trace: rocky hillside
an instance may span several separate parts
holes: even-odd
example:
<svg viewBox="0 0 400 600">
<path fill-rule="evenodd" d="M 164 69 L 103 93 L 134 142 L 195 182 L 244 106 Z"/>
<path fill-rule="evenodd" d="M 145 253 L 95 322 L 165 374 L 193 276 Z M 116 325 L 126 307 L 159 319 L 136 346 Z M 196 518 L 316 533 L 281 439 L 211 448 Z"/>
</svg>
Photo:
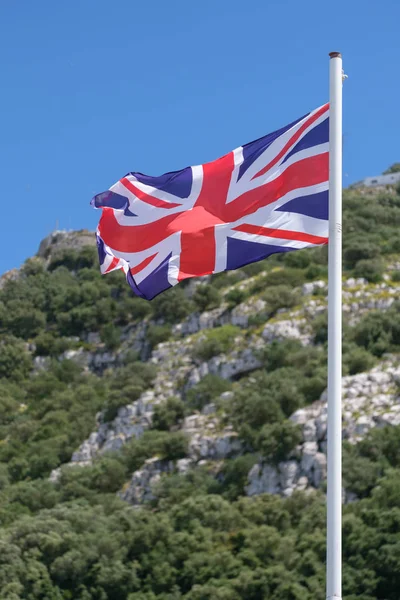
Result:
<svg viewBox="0 0 400 600">
<path fill-rule="evenodd" d="M 149 302 L 132 296 L 121 273 L 99 276 L 94 238 L 90 232 L 56 232 L 41 243 L 38 255 L 0 279 L 0 542 L 3 548 L 0 570 L 0 599 L 154 600 L 307 599 L 323 597 L 325 545 L 327 273 L 326 248 L 287 253 L 234 271 L 183 283 Z M 366 194 L 363 188 L 344 192 L 344 272 L 343 405 L 345 536 L 345 598 L 397 600 L 400 568 L 398 556 L 400 503 L 400 193 L 391 187 Z"/>
</svg>

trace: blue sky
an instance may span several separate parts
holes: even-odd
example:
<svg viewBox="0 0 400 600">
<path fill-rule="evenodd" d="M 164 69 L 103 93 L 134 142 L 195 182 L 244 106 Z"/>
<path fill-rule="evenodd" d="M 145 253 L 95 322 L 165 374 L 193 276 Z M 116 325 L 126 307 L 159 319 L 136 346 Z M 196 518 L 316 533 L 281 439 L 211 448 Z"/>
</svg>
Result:
<svg viewBox="0 0 400 600">
<path fill-rule="evenodd" d="M 0 69 L 2 80 L 0 100 L 0 145 L 2 202 L 0 272 L 16 267 L 37 251 L 40 240 L 56 228 L 74 229 L 95 228 L 99 214 L 88 206 L 93 194 L 104 190 L 130 170 L 156 175 L 213 159 L 235 147 L 274 130 L 328 101 L 328 51 L 338 50 L 343 54 L 345 71 L 349 74 L 344 91 L 344 186 L 368 175 L 375 175 L 400 158 L 400 114 L 399 41 L 400 3 L 396 0 L 377 2 L 365 0 L 337 0 L 333 3 L 316 0 L 247 0 L 204 0 L 200 2 L 177 0 L 73 0 L 66 2 L 19 0 L 3 0 L 0 4 Z"/>
</svg>

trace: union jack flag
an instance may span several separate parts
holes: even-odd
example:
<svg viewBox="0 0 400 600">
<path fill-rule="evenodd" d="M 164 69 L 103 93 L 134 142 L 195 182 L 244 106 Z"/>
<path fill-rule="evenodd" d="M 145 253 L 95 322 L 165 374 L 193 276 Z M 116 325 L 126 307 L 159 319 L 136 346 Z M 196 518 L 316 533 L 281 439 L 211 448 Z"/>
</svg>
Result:
<svg viewBox="0 0 400 600">
<path fill-rule="evenodd" d="M 102 211 L 97 233 L 97 241 L 102 274 L 122 268 L 135 294 L 148 300 L 185 279 L 238 268 L 246 264 L 261 260 L 274 253 L 290 251 L 328 243 L 329 108 L 327 104 L 279 130 L 240 147 L 215 161 L 154 177 L 135 172 L 127 174 L 107 191 L 95 196 L 91 204 Z"/>
</svg>

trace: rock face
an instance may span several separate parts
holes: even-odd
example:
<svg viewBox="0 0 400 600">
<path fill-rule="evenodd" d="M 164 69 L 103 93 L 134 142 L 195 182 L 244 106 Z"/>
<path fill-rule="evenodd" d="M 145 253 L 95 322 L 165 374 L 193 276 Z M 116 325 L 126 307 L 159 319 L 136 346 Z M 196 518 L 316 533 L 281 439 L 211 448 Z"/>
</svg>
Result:
<svg viewBox="0 0 400 600">
<path fill-rule="evenodd" d="M 2 289 L 7 282 L 10 281 L 16 280 L 20 277 L 20 273 L 18 269 L 13 269 L 9 271 L 8 271 L 1 275 L 0 276 L 0 289 Z"/>
<path fill-rule="evenodd" d="M 319 401 L 308 407 L 297 410 L 291 417 L 292 422 L 302 428 L 302 442 L 295 450 L 290 460 L 282 462 L 277 465 L 272 465 L 261 462 L 253 466 L 248 476 L 247 494 L 271 493 L 289 496 L 296 490 L 303 490 L 309 487 L 320 488 L 326 477 L 327 415 L 326 390 Z M 343 438 L 353 444 L 362 439 L 371 428 L 392 425 L 400 425 L 400 397 L 397 385 L 400 380 L 400 361 L 390 359 L 368 372 L 342 378 L 343 418 Z"/>
<path fill-rule="evenodd" d="M 186 418 L 182 426 L 183 432 L 189 437 L 188 456 L 179 460 L 175 463 L 155 457 L 146 461 L 141 468 L 133 473 L 130 482 L 119 494 L 121 498 L 134 505 L 145 503 L 155 499 L 156 495 L 156 487 L 163 475 L 175 473 L 185 474 L 188 470 L 198 466 L 215 463 L 218 470 L 218 461 L 237 455 L 241 452 L 242 447 L 237 434 L 229 426 L 221 430 L 219 421 L 215 416 L 211 416 L 213 409 L 209 404 L 202 415 L 192 415 Z"/>
<path fill-rule="evenodd" d="M 224 325 L 230 322 L 230 315 L 227 310 L 229 306 L 225 303 L 223 303 L 218 308 L 200 313 L 194 313 L 190 315 L 183 322 L 178 324 L 173 327 L 173 335 L 189 335 L 194 334 L 202 330 L 214 328 L 215 327 Z"/>
<path fill-rule="evenodd" d="M 273 341 L 288 338 L 295 339 L 306 345 L 312 342 L 311 319 L 326 310 L 327 284 L 322 280 L 304 284 L 301 291 L 304 297 L 303 307 L 292 310 L 280 309 L 274 318 L 266 322 L 263 328 L 238 333 L 232 350 L 201 362 L 193 351 L 202 331 L 229 324 L 245 329 L 249 326 L 249 318 L 255 315 L 264 315 L 265 301 L 254 295 L 232 309 L 226 302 L 216 309 L 191 315 L 181 323 L 174 326 L 171 339 L 160 344 L 150 352 L 146 339 L 147 322 L 127 327 L 123 332 L 118 353 L 107 352 L 101 344 L 99 335 L 93 332 L 85 341 L 97 348 L 91 352 L 80 349 L 66 351 L 61 358 L 77 361 L 88 369 L 100 372 L 107 367 L 119 364 L 125 353 L 134 350 L 158 369 L 151 389 L 144 392 L 136 402 L 120 408 L 113 422 L 104 423 L 100 414 L 96 429 L 73 454 L 70 465 L 90 465 L 95 457 L 109 451 L 117 451 L 133 437 L 139 438 L 151 425 L 154 406 L 173 396 L 184 396 L 187 391 L 209 374 L 232 380 L 261 367 L 260 350 Z M 250 470 L 246 492 L 250 495 L 266 492 L 290 496 L 294 491 L 321 487 L 326 475 L 326 438 L 327 422 L 326 393 L 319 401 L 294 413 L 290 420 L 302 427 L 303 441 L 287 460 L 276 465 L 259 462 Z M 161 476 L 174 472 L 185 472 L 199 464 L 216 463 L 243 451 L 236 433 L 229 427 L 223 427 L 215 414 L 215 406 L 209 404 L 202 413 L 187 417 L 182 427 L 189 439 L 188 456 L 172 466 L 157 458 L 146 462 L 140 470 L 134 473 L 130 484 L 121 494 L 132 503 L 147 501 L 154 496 L 154 486 Z M 395 390 L 395 380 L 400 378 L 399 365 L 389 359 L 370 372 L 343 378 L 343 437 L 353 443 L 358 442 L 372 427 L 400 424 L 400 403 Z M 344 282 L 344 309 L 349 313 L 350 321 L 356 322 L 362 313 L 372 308 L 387 309 L 400 293 L 400 285 L 386 277 L 385 283 L 370 287 L 364 279 L 349 279 Z M 44 256 L 66 243 L 71 248 L 71 241 L 66 232 L 57 232 L 42 242 L 40 253 Z M 92 235 L 88 232 L 79 232 L 79 244 L 86 245 Z M 35 370 L 45 368 L 45 359 L 35 357 Z M 253 282 L 249 279 L 239 282 L 238 288 L 244 290 Z M 233 392 L 225 392 L 224 400 L 228 402 Z M 51 476 L 55 480 L 59 474 L 58 469 Z"/>
<path fill-rule="evenodd" d="M 38 256 L 47 259 L 56 252 L 67 249 L 79 249 L 85 246 L 95 246 L 96 244 L 95 233 L 87 230 L 75 231 L 58 230 L 53 232 L 41 241 L 37 255 Z"/>
<path fill-rule="evenodd" d="M 271 342 L 275 340 L 281 340 L 286 338 L 299 340 L 304 345 L 309 344 L 312 338 L 310 328 L 305 318 L 300 318 L 298 319 L 282 320 L 271 323 L 267 323 L 262 333 L 262 337 L 268 342 Z"/>
<path fill-rule="evenodd" d="M 248 496 L 264 493 L 279 494 L 286 497 L 291 496 L 295 490 L 305 490 L 309 488 L 320 488 L 326 478 L 326 428 L 327 414 L 326 391 L 320 400 L 312 405 L 297 411 L 292 415 L 291 420 L 302 428 L 302 442 L 287 460 L 274 465 L 263 462 L 254 465 L 248 475 L 248 483 L 245 490 Z M 198 465 L 211 465 L 227 458 L 241 455 L 242 446 L 237 434 L 229 426 L 222 429 L 219 421 L 215 414 L 213 405 L 207 405 L 201 415 L 195 414 L 186 418 L 182 428 L 189 439 L 189 448 L 187 457 L 174 464 L 156 457 L 146 462 L 141 469 L 133 473 L 131 481 L 121 493 L 121 497 L 134 505 L 155 499 L 155 488 L 162 476 L 174 473 L 184 473 Z M 384 363 L 368 372 L 343 378 L 342 384 L 343 402 L 343 437 L 353 443 L 361 439 L 371 427 L 400 424 L 400 398 L 394 384 L 400 381 L 400 365 L 389 359 Z"/>
<path fill-rule="evenodd" d="M 137 401 L 129 405 L 121 407 L 118 411 L 117 417 L 111 423 L 105 423 L 101 422 L 101 415 L 99 415 L 98 428 L 84 441 L 76 452 L 72 455 L 71 464 L 90 464 L 95 457 L 108 451 L 114 451 L 118 450 L 128 441 L 134 437 L 139 438 L 143 433 L 151 424 L 154 400 L 154 392 L 150 390 L 143 393 Z"/>
<path fill-rule="evenodd" d="M 124 500 L 133 505 L 143 504 L 155 499 L 155 488 L 164 473 L 169 474 L 173 473 L 175 467 L 173 462 L 160 460 L 157 456 L 145 461 L 142 469 L 135 471 L 129 483 L 118 495 Z"/>
</svg>

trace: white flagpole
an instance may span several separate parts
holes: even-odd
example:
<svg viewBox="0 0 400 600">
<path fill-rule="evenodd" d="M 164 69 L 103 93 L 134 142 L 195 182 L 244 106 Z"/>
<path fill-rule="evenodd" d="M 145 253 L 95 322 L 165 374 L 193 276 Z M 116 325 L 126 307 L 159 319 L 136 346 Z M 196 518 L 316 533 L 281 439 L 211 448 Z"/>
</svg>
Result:
<svg viewBox="0 0 400 600">
<path fill-rule="evenodd" d="M 327 435 L 328 441 L 327 456 L 327 600 L 342 600 L 342 464 L 342 423 L 341 390 L 342 364 L 342 58 L 339 52 L 330 52 L 330 81 L 329 160 L 329 234 L 328 285 L 328 415 Z"/>
</svg>

